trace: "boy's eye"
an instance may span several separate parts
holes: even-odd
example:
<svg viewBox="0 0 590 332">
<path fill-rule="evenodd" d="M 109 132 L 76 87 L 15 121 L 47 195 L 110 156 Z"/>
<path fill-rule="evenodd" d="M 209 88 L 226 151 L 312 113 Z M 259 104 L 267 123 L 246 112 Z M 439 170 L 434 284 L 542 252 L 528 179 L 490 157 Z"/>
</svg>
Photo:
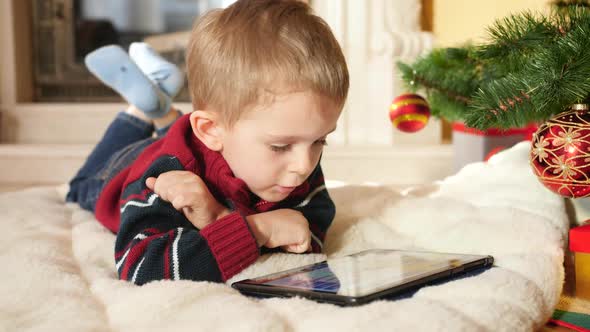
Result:
<svg viewBox="0 0 590 332">
<path fill-rule="evenodd" d="M 288 145 L 270 145 L 270 149 L 275 152 L 284 152 L 289 150 L 290 146 L 290 145 L 286 144 Z"/>
<path fill-rule="evenodd" d="M 270 149 L 275 152 L 285 152 L 291 149 L 292 144 L 288 144 L 280 145 L 272 144 L 271 146 L 270 144 Z M 321 139 L 314 142 L 314 145 L 319 146 L 325 146 L 328 144 L 327 143 L 326 139 Z"/>
</svg>

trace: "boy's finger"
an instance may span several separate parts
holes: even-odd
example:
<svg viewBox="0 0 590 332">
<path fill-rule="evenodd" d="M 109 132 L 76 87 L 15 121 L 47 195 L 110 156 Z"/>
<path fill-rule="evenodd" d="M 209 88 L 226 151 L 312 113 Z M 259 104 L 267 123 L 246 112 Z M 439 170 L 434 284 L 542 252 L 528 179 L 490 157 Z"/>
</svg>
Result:
<svg viewBox="0 0 590 332">
<path fill-rule="evenodd" d="M 154 177 L 151 177 L 147 178 L 145 183 L 148 188 L 153 191 L 154 191 L 155 184 L 156 182 L 156 178 Z"/>
<path fill-rule="evenodd" d="M 286 251 L 294 253 L 302 253 L 306 252 L 307 248 L 306 247 L 304 244 L 290 244 L 292 245 L 287 245 L 285 248 Z"/>
<path fill-rule="evenodd" d="M 186 200 L 184 196 L 183 195 L 179 195 L 171 199 L 171 203 L 175 209 L 179 211 L 184 209 L 188 207 L 187 203 L 186 205 Z"/>
<path fill-rule="evenodd" d="M 160 174 L 158 177 L 151 177 L 146 180 L 146 185 L 163 199 L 169 200 L 174 199 L 175 195 L 171 190 L 179 191 L 183 186 L 186 176 L 186 172 L 178 171 L 171 171 Z M 180 184 L 181 188 L 174 188 Z"/>
<path fill-rule="evenodd" d="M 158 178 L 153 177 L 146 179 L 146 185 L 155 193 L 160 196 L 160 198 L 166 201 L 169 201 L 175 197 L 170 195 L 170 184 L 167 178 L 161 175 L 157 177 Z M 148 185 L 148 179 L 150 182 Z"/>
</svg>

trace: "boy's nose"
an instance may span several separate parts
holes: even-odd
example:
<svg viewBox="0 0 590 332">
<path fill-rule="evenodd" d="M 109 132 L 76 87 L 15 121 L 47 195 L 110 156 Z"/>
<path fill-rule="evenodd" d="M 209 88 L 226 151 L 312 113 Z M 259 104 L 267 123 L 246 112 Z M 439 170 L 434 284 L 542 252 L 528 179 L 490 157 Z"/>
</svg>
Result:
<svg viewBox="0 0 590 332">
<path fill-rule="evenodd" d="M 307 150 L 303 150 L 295 154 L 293 159 L 291 163 L 290 171 L 297 174 L 301 176 L 305 176 L 313 170 L 314 164 L 314 157 L 311 151 Z"/>
</svg>

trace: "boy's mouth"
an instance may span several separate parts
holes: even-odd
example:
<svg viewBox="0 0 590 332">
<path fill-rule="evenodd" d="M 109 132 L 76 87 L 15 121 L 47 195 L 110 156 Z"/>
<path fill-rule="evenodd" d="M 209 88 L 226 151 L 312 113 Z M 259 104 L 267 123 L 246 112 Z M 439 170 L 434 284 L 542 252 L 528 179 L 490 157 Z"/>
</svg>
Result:
<svg viewBox="0 0 590 332">
<path fill-rule="evenodd" d="M 288 187 L 277 185 L 277 191 L 280 193 L 284 194 L 292 192 L 296 187 Z"/>
</svg>

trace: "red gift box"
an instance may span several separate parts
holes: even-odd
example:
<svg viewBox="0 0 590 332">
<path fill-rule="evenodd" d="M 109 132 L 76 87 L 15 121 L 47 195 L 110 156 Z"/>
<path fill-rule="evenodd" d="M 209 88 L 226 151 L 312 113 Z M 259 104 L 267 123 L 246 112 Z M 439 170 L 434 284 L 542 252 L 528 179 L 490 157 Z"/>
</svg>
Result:
<svg viewBox="0 0 590 332">
<path fill-rule="evenodd" d="M 590 223 L 585 225 L 581 226 L 570 229 L 569 234 L 569 245 L 570 251 L 575 252 L 586 253 L 590 253 Z"/>
</svg>

